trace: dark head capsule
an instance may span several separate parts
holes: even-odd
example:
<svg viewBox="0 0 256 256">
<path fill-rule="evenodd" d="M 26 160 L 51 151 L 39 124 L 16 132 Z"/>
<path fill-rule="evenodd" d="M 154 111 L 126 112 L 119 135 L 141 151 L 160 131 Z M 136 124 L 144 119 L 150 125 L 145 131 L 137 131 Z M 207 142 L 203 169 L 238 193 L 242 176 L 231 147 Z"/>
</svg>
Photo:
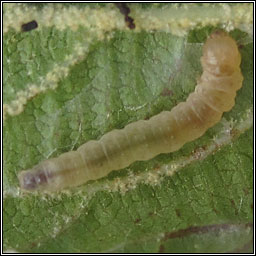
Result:
<svg viewBox="0 0 256 256">
<path fill-rule="evenodd" d="M 21 188 L 25 189 L 26 190 L 33 190 L 38 189 L 38 187 L 47 183 L 47 178 L 45 172 L 41 171 L 36 172 L 32 172 L 28 171 L 29 172 L 21 172 L 20 176 L 19 174 L 19 179 Z"/>
</svg>

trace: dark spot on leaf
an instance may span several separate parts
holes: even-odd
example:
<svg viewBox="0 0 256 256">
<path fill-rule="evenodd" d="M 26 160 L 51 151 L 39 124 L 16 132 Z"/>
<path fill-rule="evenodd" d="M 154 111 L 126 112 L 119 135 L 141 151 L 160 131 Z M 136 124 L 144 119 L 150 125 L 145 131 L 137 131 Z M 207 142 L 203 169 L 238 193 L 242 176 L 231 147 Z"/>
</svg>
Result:
<svg viewBox="0 0 256 256">
<path fill-rule="evenodd" d="M 240 44 L 238 46 L 239 49 L 243 49 L 244 47 L 244 45 Z"/>
<path fill-rule="evenodd" d="M 243 190 L 246 196 L 247 195 L 249 194 L 248 188 L 243 188 Z"/>
<path fill-rule="evenodd" d="M 235 138 L 239 136 L 240 134 L 240 133 L 237 129 L 233 128 L 234 129 L 231 129 L 230 133 L 233 138 Z"/>
<path fill-rule="evenodd" d="M 125 19 L 126 23 L 130 29 L 134 29 L 135 27 L 135 25 L 132 18 L 130 16 L 126 16 Z"/>
<path fill-rule="evenodd" d="M 213 208 L 213 211 L 217 214 L 219 214 L 219 211 L 215 208 Z"/>
<path fill-rule="evenodd" d="M 156 215 L 157 214 L 153 212 L 149 212 L 148 216 L 149 215 L 151 217 Z"/>
<path fill-rule="evenodd" d="M 175 209 L 175 210 L 177 217 L 179 217 L 180 219 L 181 215 L 180 210 L 179 209 Z"/>
<path fill-rule="evenodd" d="M 206 145 L 202 145 L 201 147 L 204 151 L 205 149 L 206 151 L 207 147 Z"/>
<path fill-rule="evenodd" d="M 235 210 L 235 215 L 239 214 L 238 213 L 238 212 L 237 208 L 233 199 L 230 200 L 232 206 Z"/>
<path fill-rule="evenodd" d="M 31 249 L 35 247 L 36 247 L 37 243 L 36 245 L 36 242 L 32 242 L 30 246 Z"/>
<path fill-rule="evenodd" d="M 115 3 L 115 4 L 120 11 L 125 17 L 125 21 L 127 25 L 130 29 L 134 29 L 135 27 L 134 21 L 133 18 L 132 18 L 129 16 L 128 15 L 130 12 L 130 10 L 126 3 Z"/>
<path fill-rule="evenodd" d="M 27 32 L 37 28 L 38 26 L 37 22 L 34 20 L 32 21 L 22 25 L 22 27 L 21 25 L 22 31 Z"/>
<path fill-rule="evenodd" d="M 168 89 L 169 88 L 164 88 L 162 92 L 161 93 L 162 96 L 172 96 L 173 95 L 173 91 Z"/>
<path fill-rule="evenodd" d="M 125 16 L 129 14 L 130 12 L 130 10 L 126 4 L 127 3 L 115 3 L 116 7 L 117 6 L 121 13 L 125 15 Z"/>
<path fill-rule="evenodd" d="M 164 253 L 165 249 L 166 248 L 162 245 L 160 245 L 159 249 L 159 253 Z"/>
<path fill-rule="evenodd" d="M 159 164 L 155 164 L 154 166 L 154 170 L 159 170 L 160 169 L 160 165 Z"/>
<path fill-rule="evenodd" d="M 141 220 L 142 219 L 138 218 L 133 222 L 136 224 L 140 222 Z"/>
</svg>

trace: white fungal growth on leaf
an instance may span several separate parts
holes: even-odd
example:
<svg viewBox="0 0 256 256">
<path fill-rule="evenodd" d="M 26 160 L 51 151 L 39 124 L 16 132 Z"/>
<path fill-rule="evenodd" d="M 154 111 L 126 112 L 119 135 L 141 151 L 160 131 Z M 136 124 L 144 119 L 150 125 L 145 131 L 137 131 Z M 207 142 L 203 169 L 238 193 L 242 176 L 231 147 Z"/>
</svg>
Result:
<svg viewBox="0 0 256 256">
<path fill-rule="evenodd" d="M 81 185 L 90 180 L 95 180 L 108 175 L 111 171 L 125 168 L 135 161 L 146 160 L 150 159 L 161 153 L 167 153 L 175 151 L 179 149 L 186 143 L 196 139 L 204 134 L 208 128 L 213 126 L 220 121 L 223 113 L 231 110 L 235 103 L 236 91 L 241 88 L 243 79 L 240 68 L 241 57 L 236 43 L 227 33 L 220 31 L 216 31 L 207 40 L 203 47 L 203 54 L 201 61 L 203 72 L 194 92 L 190 94 L 185 102 L 181 102 L 170 111 L 164 111 L 159 114 L 152 117 L 148 120 L 142 120 L 129 124 L 125 128 L 118 130 L 114 130 L 102 136 L 101 140 L 95 141 L 96 140 L 89 141 L 79 147 L 76 151 L 72 151 L 62 154 L 58 157 L 43 161 L 29 170 L 23 171 L 19 174 L 20 187 L 25 190 L 32 191 L 58 191 L 62 189 Z"/>
</svg>

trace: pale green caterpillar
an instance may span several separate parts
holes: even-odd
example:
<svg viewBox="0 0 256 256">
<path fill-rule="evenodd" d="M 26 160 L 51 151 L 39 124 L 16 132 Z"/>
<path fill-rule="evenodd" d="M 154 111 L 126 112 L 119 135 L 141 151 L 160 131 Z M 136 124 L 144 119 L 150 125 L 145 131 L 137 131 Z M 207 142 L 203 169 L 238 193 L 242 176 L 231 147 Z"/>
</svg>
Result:
<svg viewBox="0 0 256 256">
<path fill-rule="evenodd" d="M 43 161 L 29 170 L 23 171 L 19 174 L 20 187 L 25 190 L 33 191 L 37 190 L 50 191 L 57 191 L 65 188 L 77 186 L 85 183 L 90 180 L 95 180 L 108 175 L 111 171 L 125 168 L 135 161 L 150 159 L 161 153 L 166 153 L 175 151 L 181 148 L 184 144 L 197 138 L 203 135 L 207 129 L 213 126 L 221 119 L 223 112 L 227 112 L 234 106 L 235 102 L 236 91 L 241 88 L 243 79 L 240 68 L 241 57 L 236 42 L 227 34 L 223 32 L 217 31 L 209 37 L 203 47 L 203 55 L 201 58 L 201 62 L 203 69 L 203 73 L 196 87 L 194 92 L 190 94 L 185 102 L 180 103 L 170 111 L 165 111 L 147 120 L 141 120 L 127 125 L 124 129 L 118 130 L 114 130 L 102 136 L 101 140 L 95 141 L 90 141 L 82 145 L 75 151 L 68 152 L 63 154 L 58 157 Z"/>
</svg>

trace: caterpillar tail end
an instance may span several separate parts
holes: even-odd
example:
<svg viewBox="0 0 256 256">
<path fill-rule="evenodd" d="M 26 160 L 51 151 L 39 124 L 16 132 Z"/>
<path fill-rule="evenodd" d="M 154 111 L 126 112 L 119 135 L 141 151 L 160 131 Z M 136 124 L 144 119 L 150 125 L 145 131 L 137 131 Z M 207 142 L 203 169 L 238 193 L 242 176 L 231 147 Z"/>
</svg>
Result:
<svg viewBox="0 0 256 256">
<path fill-rule="evenodd" d="M 21 190 L 22 189 L 28 191 L 32 191 L 39 190 L 41 186 L 47 183 L 47 178 L 44 172 L 36 172 L 32 170 L 26 170 L 28 171 L 23 171 L 19 173 L 18 178 Z"/>
</svg>

